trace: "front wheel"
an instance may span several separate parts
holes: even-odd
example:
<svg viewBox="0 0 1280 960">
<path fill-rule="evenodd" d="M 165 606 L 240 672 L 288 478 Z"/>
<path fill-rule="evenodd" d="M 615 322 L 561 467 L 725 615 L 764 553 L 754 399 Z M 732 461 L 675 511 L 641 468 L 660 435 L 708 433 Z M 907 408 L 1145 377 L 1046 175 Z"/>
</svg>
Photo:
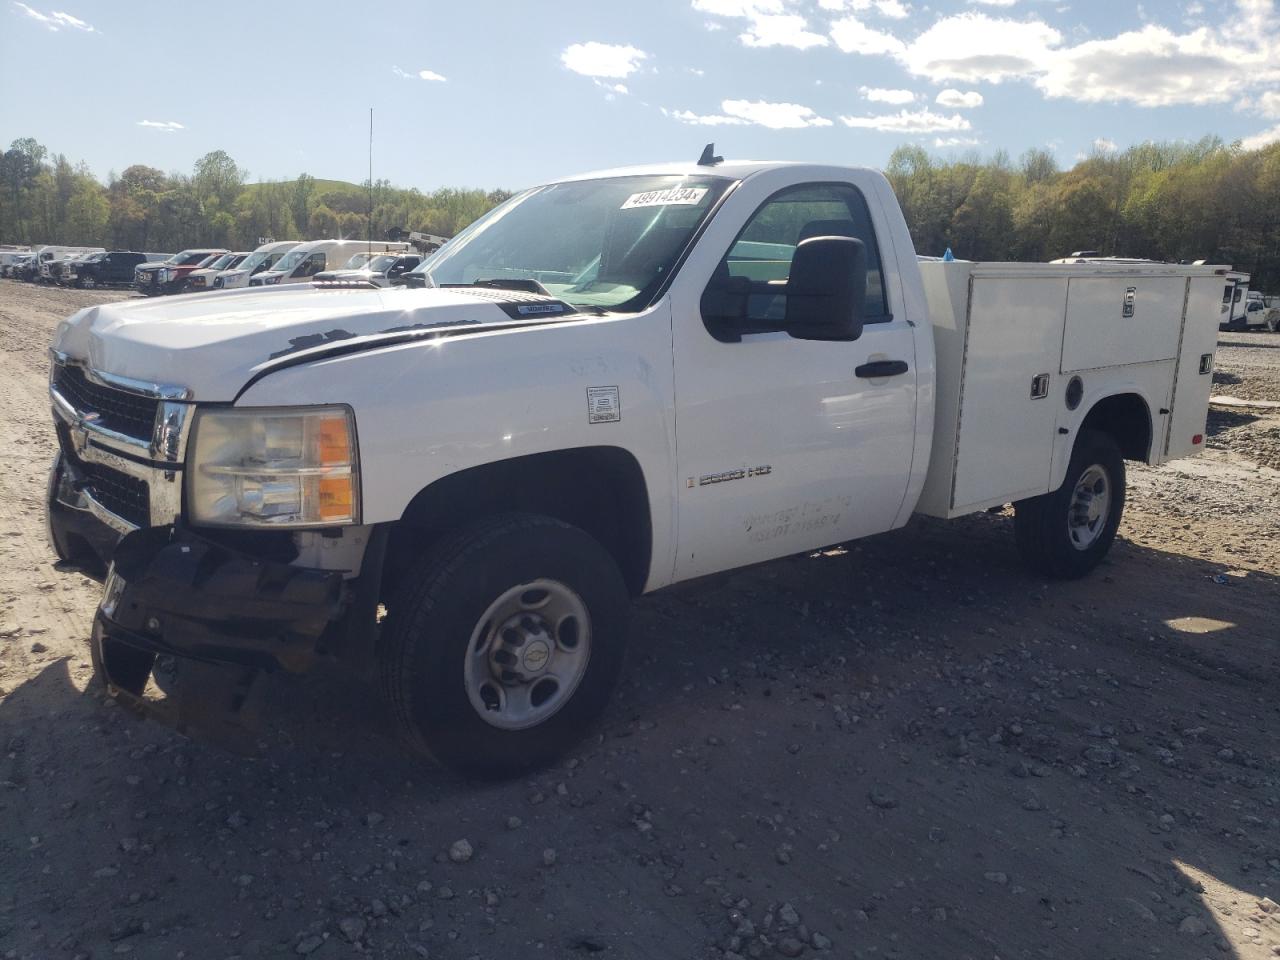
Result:
<svg viewBox="0 0 1280 960">
<path fill-rule="evenodd" d="M 515 777 L 552 762 L 580 739 L 589 723 L 605 708 L 622 666 L 629 611 L 628 591 L 613 557 L 588 533 L 546 516 L 512 514 L 491 518 L 459 532 L 408 571 L 390 602 L 378 659 L 384 689 L 396 717 L 411 743 L 460 773 L 484 777 Z"/>
<path fill-rule="evenodd" d="M 1015 504 L 1015 531 L 1018 549 L 1024 563 L 1041 574 L 1055 578 L 1072 579 L 1083 577 L 1101 562 L 1113 543 L 1123 512 L 1126 488 L 1124 463 L 1117 442 L 1108 434 L 1084 429 L 1078 436 L 1063 484 L 1056 491 Z"/>
</svg>

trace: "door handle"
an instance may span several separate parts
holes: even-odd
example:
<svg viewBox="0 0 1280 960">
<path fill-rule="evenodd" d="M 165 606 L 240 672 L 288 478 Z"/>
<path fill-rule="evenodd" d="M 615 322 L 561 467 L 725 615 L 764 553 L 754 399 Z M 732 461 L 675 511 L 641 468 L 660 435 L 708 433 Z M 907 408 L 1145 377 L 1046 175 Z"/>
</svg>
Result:
<svg viewBox="0 0 1280 960">
<path fill-rule="evenodd" d="M 906 373 L 909 369 L 907 361 L 897 360 L 881 360 L 865 363 L 855 368 L 855 375 L 860 378 L 873 379 L 891 377 Z"/>
</svg>

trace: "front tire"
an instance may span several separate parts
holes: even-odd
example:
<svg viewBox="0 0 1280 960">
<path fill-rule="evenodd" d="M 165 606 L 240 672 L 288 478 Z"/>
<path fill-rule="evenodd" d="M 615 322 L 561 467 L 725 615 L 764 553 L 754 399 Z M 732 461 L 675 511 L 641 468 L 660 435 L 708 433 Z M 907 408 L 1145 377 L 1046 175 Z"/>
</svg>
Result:
<svg viewBox="0 0 1280 960">
<path fill-rule="evenodd" d="M 629 613 L 628 589 L 611 555 L 588 533 L 546 516 L 511 514 L 487 519 L 452 536 L 407 571 L 389 605 L 379 657 L 383 689 L 408 741 L 445 765 L 467 775 L 489 778 L 518 776 L 554 761 L 581 738 L 586 728 L 605 708 L 622 667 Z"/>
<path fill-rule="evenodd" d="M 1122 516 L 1126 489 L 1124 461 L 1117 443 L 1109 434 L 1084 429 L 1078 436 L 1063 484 L 1056 491 L 1015 503 L 1015 531 L 1018 550 L 1024 562 L 1032 569 L 1046 576 L 1063 579 L 1079 579 L 1098 566 L 1111 547 Z"/>
</svg>

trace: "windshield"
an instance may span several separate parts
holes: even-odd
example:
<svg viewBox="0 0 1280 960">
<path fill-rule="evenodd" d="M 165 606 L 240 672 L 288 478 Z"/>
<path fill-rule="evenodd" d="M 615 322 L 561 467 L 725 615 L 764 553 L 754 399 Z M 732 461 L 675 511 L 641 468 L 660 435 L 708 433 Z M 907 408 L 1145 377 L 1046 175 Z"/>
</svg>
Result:
<svg viewBox="0 0 1280 960">
<path fill-rule="evenodd" d="M 686 244 L 731 180 L 716 177 L 667 175 L 604 178 L 547 185 L 521 193 L 475 222 L 414 271 L 428 276 L 434 285 L 470 285 L 477 281 L 501 279 L 534 279 L 551 293 L 573 305 L 629 311 L 641 310 L 670 272 Z"/>
<path fill-rule="evenodd" d="M 397 255 L 383 255 L 379 256 L 375 256 L 372 260 L 368 261 L 364 268 L 374 272 L 384 272 L 394 265 L 399 258 Z"/>
<path fill-rule="evenodd" d="M 368 263 L 376 254 L 369 252 L 362 252 L 354 255 L 344 264 L 343 269 L 360 269 L 365 267 Z"/>
<path fill-rule="evenodd" d="M 283 255 L 283 251 L 274 252 L 260 251 L 255 251 L 248 256 L 243 262 L 239 264 L 239 269 L 248 270 L 253 270 L 265 262 L 269 266 L 274 263 Z"/>
<path fill-rule="evenodd" d="M 227 268 L 231 263 L 234 258 L 232 254 L 225 254 L 218 257 L 213 262 L 208 264 L 208 268 L 214 270 L 219 270 Z"/>
<path fill-rule="evenodd" d="M 300 263 L 309 255 L 307 250 L 295 250 L 285 254 L 271 269 L 282 272 L 291 270 Z"/>
</svg>

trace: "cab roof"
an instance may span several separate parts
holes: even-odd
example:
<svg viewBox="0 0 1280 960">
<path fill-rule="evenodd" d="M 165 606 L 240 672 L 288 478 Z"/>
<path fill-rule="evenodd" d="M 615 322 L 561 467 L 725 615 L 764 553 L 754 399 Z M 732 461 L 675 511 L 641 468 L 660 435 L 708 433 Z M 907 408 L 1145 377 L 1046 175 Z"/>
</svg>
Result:
<svg viewBox="0 0 1280 960">
<path fill-rule="evenodd" d="M 673 162 L 631 166 L 595 171 L 558 178 L 548 182 L 560 183 L 611 177 L 640 176 L 691 176 L 718 177 L 734 180 L 740 180 L 761 172 L 787 167 L 812 166 L 808 163 L 785 161 L 732 160 L 704 166 L 694 162 Z"/>
</svg>

